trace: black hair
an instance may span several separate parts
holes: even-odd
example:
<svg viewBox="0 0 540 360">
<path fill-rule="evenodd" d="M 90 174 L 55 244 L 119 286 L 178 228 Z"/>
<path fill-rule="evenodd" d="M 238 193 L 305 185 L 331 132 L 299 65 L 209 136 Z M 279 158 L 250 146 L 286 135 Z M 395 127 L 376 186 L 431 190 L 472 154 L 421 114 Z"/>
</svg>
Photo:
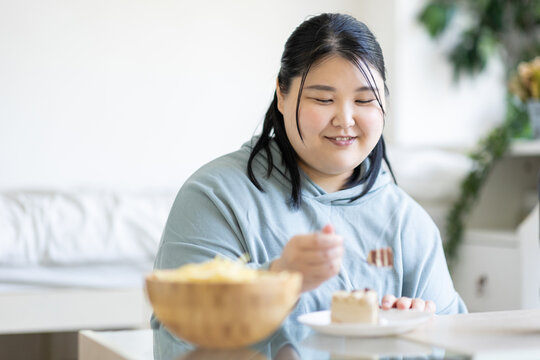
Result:
<svg viewBox="0 0 540 360">
<path fill-rule="evenodd" d="M 293 78 L 300 76 L 301 81 L 296 108 L 296 123 L 299 134 L 302 139 L 298 118 L 300 100 L 305 80 L 310 69 L 315 63 L 329 56 L 336 55 L 340 56 L 356 65 L 370 86 L 384 116 L 385 112 L 370 66 L 378 72 L 384 81 L 384 91 L 387 93 L 384 59 L 381 48 L 373 34 L 365 24 L 348 15 L 340 14 L 329 14 L 325 13 L 308 19 L 298 26 L 287 40 L 281 60 L 281 65 L 278 77 L 278 84 L 280 91 L 284 94 L 288 93 Z M 249 157 L 247 168 L 248 176 L 251 181 L 260 191 L 265 191 L 253 173 L 252 164 L 255 157 L 261 150 L 265 150 L 268 159 L 267 178 L 271 173 L 274 165 L 274 161 L 270 149 L 270 142 L 274 139 L 281 153 L 282 161 L 288 172 L 292 186 L 291 193 L 291 200 L 293 208 L 299 208 L 301 201 L 300 193 L 301 189 L 300 173 L 297 161 L 298 157 L 286 134 L 283 116 L 278 109 L 277 91 L 266 113 L 261 134 L 254 146 Z M 383 158 L 396 181 L 386 154 L 385 143 L 382 135 L 374 148 L 368 156 L 370 167 L 363 175 L 361 171 L 361 164 L 355 168 L 346 183 L 346 187 L 351 187 L 359 184 L 366 183 L 362 193 L 352 199 L 353 201 L 365 195 L 373 186 L 380 171 Z"/>
</svg>

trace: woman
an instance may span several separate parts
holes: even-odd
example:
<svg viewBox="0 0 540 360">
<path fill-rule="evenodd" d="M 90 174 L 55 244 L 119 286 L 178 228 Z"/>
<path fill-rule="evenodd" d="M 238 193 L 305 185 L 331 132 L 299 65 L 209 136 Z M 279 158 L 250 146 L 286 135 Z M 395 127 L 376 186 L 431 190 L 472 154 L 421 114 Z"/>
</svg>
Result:
<svg viewBox="0 0 540 360">
<path fill-rule="evenodd" d="M 266 114 L 262 134 L 243 145 L 241 149 L 206 164 L 187 180 L 179 192 L 166 225 L 155 264 L 155 268 L 173 268 L 188 263 L 209 260 L 218 254 L 235 259 L 245 253 L 249 254 L 250 266 L 276 271 L 293 270 L 303 273 L 302 296 L 295 309 L 295 315 L 328 308 L 333 291 L 368 287 L 385 296 L 381 299 L 383 308 L 416 309 L 446 314 L 465 312 L 466 308 L 453 286 L 447 267 L 438 230 L 424 210 L 394 184 L 386 156 L 382 132 L 384 125 L 386 91 L 384 62 L 381 49 L 374 36 L 364 24 L 349 16 L 338 14 L 323 14 L 307 20 L 294 31 L 285 45 L 274 98 Z M 366 260 L 369 250 L 391 247 L 394 253 L 394 265 L 392 269 L 370 266 Z M 381 167 L 385 159 L 388 170 Z"/>
</svg>

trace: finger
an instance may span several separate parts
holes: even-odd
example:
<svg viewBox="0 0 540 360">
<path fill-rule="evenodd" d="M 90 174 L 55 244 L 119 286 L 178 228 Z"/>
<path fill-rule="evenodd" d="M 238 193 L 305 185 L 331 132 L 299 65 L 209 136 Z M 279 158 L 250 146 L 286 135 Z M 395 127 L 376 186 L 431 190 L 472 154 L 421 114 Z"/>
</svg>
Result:
<svg viewBox="0 0 540 360">
<path fill-rule="evenodd" d="M 426 312 L 435 313 L 436 309 L 436 305 L 433 301 L 429 300 L 427 300 L 425 306 L 425 310 Z"/>
<path fill-rule="evenodd" d="M 396 297 L 390 294 L 388 294 L 384 296 L 382 300 L 382 309 L 384 310 L 388 310 L 392 308 L 396 302 Z"/>
<path fill-rule="evenodd" d="M 333 261 L 339 259 L 341 259 L 344 251 L 342 246 L 336 247 L 319 250 L 303 250 L 295 252 L 295 254 L 291 256 L 291 262 L 300 266 L 307 265 L 307 266 L 316 265 L 322 265 Z"/>
<path fill-rule="evenodd" d="M 397 308 L 401 310 L 403 310 L 410 309 L 412 300 L 410 298 L 406 297 L 401 297 L 401 298 L 397 300 L 396 305 Z"/>
<path fill-rule="evenodd" d="M 312 241 L 311 248 L 317 248 L 321 249 L 328 248 L 338 246 L 342 246 L 343 242 L 343 237 L 334 233 L 329 234 L 323 233 L 315 233 L 311 241 Z"/>
<path fill-rule="evenodd" d="M 333 275 L 337 275 L 341 270 L 341 262 L 342 264 L 341 256 L 340 258 L 334 259 L 332 262 L 332 269 Z"/>
<path fill-rule="evenodd" d="M 333 225 L 329 224 L 326 224 L 321 231 L 322 233 L 329 234 L 333 234 L 335 231 Z"/>
<path fill-rule="evenodd" d="M 304 249 L 324 249 L 343 245 L 343 240 L 341 236 L 336 234 L 331 234 L 315 233 L 310 235 L 299 236 L 296 238 L 298 242 L 298 246 Z"/>
<path fill-rule="evenodd" d="M 305 278 L 314 279 L 322 282 L 323 281 L 328 279 L 332 277 L 337 273 L 336 269 L 339 269 L 339 264 L 332 262 L 324 264 L 313 266 L 306 266 L 301 270 L 302 274 Z"/>
<path fill-rule="evenodd" d="M 425 309 L 425 305 L 426 305 L 424 300 L 417 298 L 413 299 L 412 300 L 411 305 L 411 309 L 412 309 L 420 311 L 424 311 Z"/>
<path fill-rule="evenodd" d="M 321 251 L 321 253 L 325 260 L 329 261 L 340 260 L 343 256 L 344 250 L 343 246 L 337 246 Z"/>
</svg>

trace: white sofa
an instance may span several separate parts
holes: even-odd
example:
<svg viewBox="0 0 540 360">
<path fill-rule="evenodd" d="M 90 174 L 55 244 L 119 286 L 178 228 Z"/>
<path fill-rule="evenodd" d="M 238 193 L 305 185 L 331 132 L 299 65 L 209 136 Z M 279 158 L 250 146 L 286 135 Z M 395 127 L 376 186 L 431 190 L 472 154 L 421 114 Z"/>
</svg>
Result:
<svg viewBox="0 0 540 360">
<path fill-rule="evenodd" d="M 80 190 L 76 191 L 12 191 L 0 193 L 0 320 L 0 334 L 72 331 L 83 329 L 110 329 L 147 327 L 151 312 L 143 290 L 144 275 L 151 271 L 160 236 L 174 197 L 174 192 L 133 193 L 113 191 Z"/>
</svg>

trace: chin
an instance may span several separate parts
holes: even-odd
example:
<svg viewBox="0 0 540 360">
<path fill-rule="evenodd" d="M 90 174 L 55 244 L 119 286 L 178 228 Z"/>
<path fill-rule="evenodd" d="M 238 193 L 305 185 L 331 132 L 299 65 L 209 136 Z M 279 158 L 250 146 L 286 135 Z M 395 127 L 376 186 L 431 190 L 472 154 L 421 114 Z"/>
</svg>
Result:
<svg viewBox="0 0 540 360">
<path fill-rule="evenodd" d="M 336 167 L 336 166 L 335 162 L 331 168 L 330 166 L 328 173 L 331 174 L 338 176 L 347 173 L 351 173 L 352 175 L 353 170 L 359 165 L 353 165 L 340 167 Z"/>
<path fill-rule="evenodd" d="M 356 161 L 352 161 L 334 162 L 332 167 L 335 169 L 335 173 L 338 174 L 342 174 L 346 172 L 351 172 L 362 163 L 363 159 L 362 161 L 354 160 Z"/>
</svg>

